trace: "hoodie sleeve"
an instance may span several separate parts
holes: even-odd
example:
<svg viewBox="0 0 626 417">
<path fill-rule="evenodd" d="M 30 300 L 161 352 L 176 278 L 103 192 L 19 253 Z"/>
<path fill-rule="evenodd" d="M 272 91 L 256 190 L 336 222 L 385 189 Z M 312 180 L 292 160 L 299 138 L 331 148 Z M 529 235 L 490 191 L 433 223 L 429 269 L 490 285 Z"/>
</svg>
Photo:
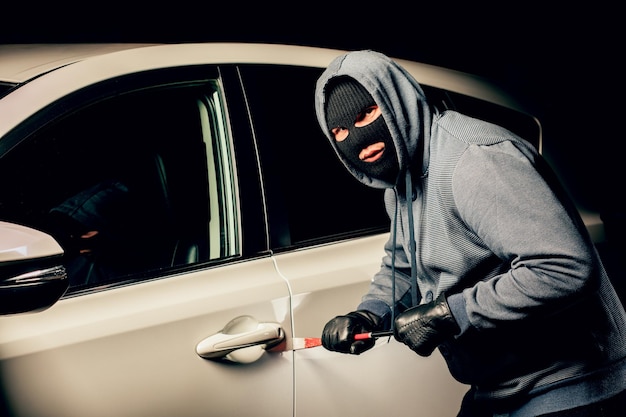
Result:
<svg viewBox="0 0 626 417">
<path fill-rule="evenodd" d="M 553 314 L 582 298 L 597 286 L 600 273 L 592 243 L 574 207 L 550 178 L 551 172 L 543 160 L 537 156 L 537 165 L 511 141 L 490 146 L 470 145 L 460 159 L 453 177 L 454 199 L 461 217 L 492 252 L 510 266 L 507 272 L 479 282 L 463 291 L 465 310 L 470 324 L 477 328 L 495 327 L 498 322 L 524 319 L 539 315 Z"/>
</svg>

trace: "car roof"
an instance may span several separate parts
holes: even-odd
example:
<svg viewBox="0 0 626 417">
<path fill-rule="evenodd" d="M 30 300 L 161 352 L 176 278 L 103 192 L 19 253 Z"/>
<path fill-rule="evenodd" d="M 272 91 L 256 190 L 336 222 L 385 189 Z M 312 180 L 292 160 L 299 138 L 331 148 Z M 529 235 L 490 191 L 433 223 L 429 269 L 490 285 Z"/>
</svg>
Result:
<svg viewBox="0 0 626 417">
<path fill-rule="evenodd" d="M 187 55 L 186 59 L 190 64 L 251 63 L 313 66 L 322 68 L 327 66 L 331 60 L 345 51 L 341 50 L 306 46 L 278 44 L 210 42 L 211 43 L 187 44 L 108 43 L 62 44 L 10 44 L 0 45 L 0 82 L 16 84 L 25 83 L 41 75 L 65 66 L 108 56 L 115 62 L 115 54 L 119 55 L 118 63 L 122 64 L 124 59 L 133 59 L 142 55 L 151 61 L 156 53 L 169 54 L 176 54 L 177 58 Z M 523 110 L 522 105 L 513 98 L 486 80 L 478 76 L 414 61 L 395 58 L 399 63 L 407 68 L 421 83 L 476 97 L 519 110 Z M 157 66 L 164 66 L 163 62 L 159 62 Z"/>
<path fill-rule="evenodd" d="M 188 66 L 230 64 L 265 64 L 325 68 L 334 59 L 346 51 L 319 47 L 279 44 L 210 42 L 205 43 L 155 44 L 12 44 L 0 45 L 0 84 L 19 85 L 0 99 L 0 138 L 28 117 L 66 95 L 102 81 L 145 71 Z M 420 83 L 477 98 L 529 114 L 520 102 L 493 83 L 477 76 L 428 64 L 396 58 L 397 62 L 406 68 Z"/>
<path fill-rule="evenodd" d="M 89 57 L 144 46 L 148 44 L 126 44 L 118 43 L 116 44 L 10 44 L 0 45 L 0 81 L 15 83 L 21 83 L 52 70 Z"/>
</svg>

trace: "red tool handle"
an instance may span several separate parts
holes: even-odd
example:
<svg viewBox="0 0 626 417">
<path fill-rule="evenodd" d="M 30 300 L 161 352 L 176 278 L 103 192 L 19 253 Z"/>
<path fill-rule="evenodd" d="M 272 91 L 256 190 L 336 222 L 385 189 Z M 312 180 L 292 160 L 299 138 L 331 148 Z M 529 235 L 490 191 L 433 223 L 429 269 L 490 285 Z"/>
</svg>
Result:
<svg viewBox="0 0 626 417">
<path fill-rule="evenodd" d="M 379 332 L 374 332 L 355 334 L 354 339 L 355 340 L 363 340 L 374 339 L 380 337 L 390 336 L 393 335 L 393 331 L 381 331 Z"/>
</svg>

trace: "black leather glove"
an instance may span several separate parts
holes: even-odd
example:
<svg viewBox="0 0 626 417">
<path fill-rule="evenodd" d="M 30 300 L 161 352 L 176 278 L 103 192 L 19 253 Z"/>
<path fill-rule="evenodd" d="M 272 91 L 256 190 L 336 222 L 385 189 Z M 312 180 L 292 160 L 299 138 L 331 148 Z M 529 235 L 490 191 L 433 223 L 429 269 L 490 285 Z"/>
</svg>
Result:
<svg viewBox="0 0 626 417">
<path fill-rule="evenodd" d="M 410 309 L 397 316 L 395 320 L 394 333 L 394 337 L 399 341 L 407 345 L 420 356 L 429 356 L 434 350 L 438 346 L 446 340 L 451 338 L 460 331 L 459 327 L 451 313 L 444 294 L 442 293 L 437 299 L 429 303 L 417 306 Z"/>
<path fill-rule="evenodd" d="M 358 310 L 342 316 L 335 317 L 326 324 L 322 333 L 322 345 L 329 350 L 344 353 L 348 353 L 357 355 L 371 348 L 376 344 L 374 339 L 354 341 L 354 335 L 360 333 L 366 333 L 377 330 L 382 323 L 382 319 L 378 316 L 368 311 L 362 310 Z"/>
</svg>

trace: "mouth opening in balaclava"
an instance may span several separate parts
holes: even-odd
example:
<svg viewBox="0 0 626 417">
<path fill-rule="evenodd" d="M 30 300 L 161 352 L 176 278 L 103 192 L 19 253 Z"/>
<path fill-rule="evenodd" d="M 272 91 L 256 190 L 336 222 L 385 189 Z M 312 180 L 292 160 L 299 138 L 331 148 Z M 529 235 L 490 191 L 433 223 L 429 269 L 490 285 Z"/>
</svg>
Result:
<svg viewBox="0 0 626 417">
<path fill-rule="evenodd" d="M 340 127 L 348 131 L 347 137 L 341 141 L 336 141 L 337 148 L 343 157 L 347 159 L 354 168 L 372 178 L 378 179 L 388 183 L 392 186 L 395 185 L 399 170 L 398 159 L 394 143 L 389 130 L 383 117 L 379 117 L 372 122 L 364 126 L 356 127 L 357 117 L 367 109 L 377 104 L 369 93 L 360 83 L 349 77 L 339 77 L 327 88 L 326 115 L 326 122 L 330 130 Z M 362 160 L 359 156 L 363 150 L 373 148 L 378 152 L 382 151 L 382 155 L 373 162 Z"/>
</svg>

